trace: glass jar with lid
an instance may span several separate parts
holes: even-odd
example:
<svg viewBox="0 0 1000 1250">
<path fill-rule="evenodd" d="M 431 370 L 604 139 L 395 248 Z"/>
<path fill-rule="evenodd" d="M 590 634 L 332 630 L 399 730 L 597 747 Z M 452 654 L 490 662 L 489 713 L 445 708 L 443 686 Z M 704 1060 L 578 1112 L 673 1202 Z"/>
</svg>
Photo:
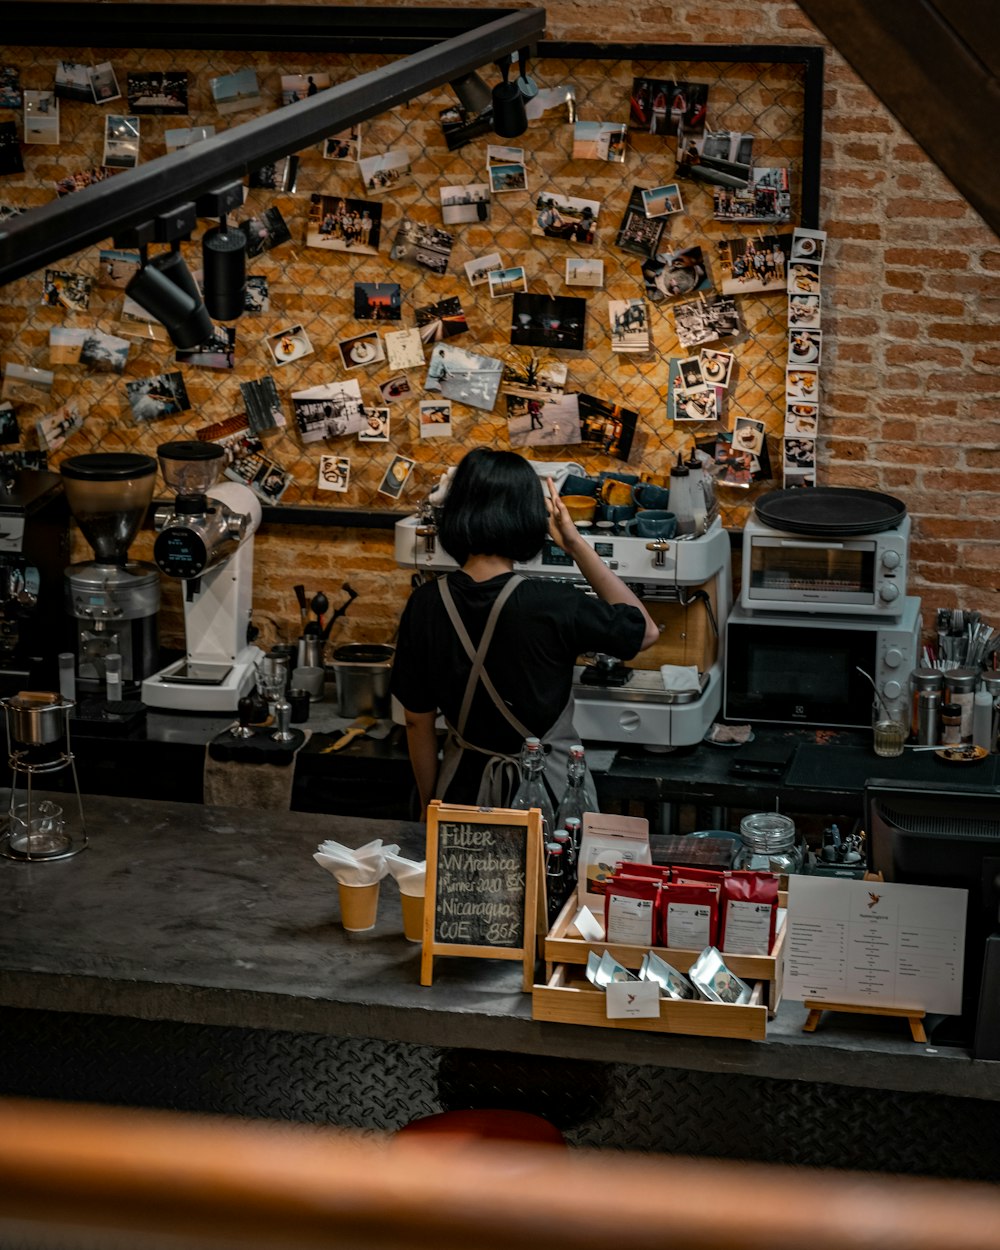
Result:
<svg viewBox="0 0 1000 1250">
<path fill-rule="evenodd" d="M 795 823 L 787 817 L 775 812 L 748 814 L 741 821 L 739 830 L 741 841 L 734 865 L 735 869 L 789 874 L 802 872 L 804 860 L 803 849 L 796 841 Z"/>
</svg>

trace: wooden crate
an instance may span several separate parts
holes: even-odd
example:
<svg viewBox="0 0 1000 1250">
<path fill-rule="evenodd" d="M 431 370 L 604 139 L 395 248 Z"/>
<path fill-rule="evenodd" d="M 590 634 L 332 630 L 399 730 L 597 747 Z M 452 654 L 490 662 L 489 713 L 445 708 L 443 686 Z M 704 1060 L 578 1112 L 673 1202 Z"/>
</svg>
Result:
<svg viewBox="0 0 1000 1250">
<path fill-rule="evenodd" d="M 608 1019 L 606 1013 L 606 994 L 590 986 L 576 966 L 556 965 L 546 985 L 534 985 L 532 992 L 532 1017 L 536 1020 L 665 1033 L 736 1038 L 759 1041 L 766 1038 L 768 1011 L 764 1001 L 763 983 L 756 983 L 749 1003 L 741 1006 L 715 1003 L 702 1000 L 679 1001 L 661 998 L 660 1018 Z"/>
<path fill-rule="evenodd" d="M 591 951 L 599 956 L 606 950 L 626 968 L 638 969 L 649 947 L 615 943 L 589 942 L 579 937 L 569 937 L 568 933 L 578 909 L 575 891 L 563 908 L 543 942 L 543 954 L 546 964 L 546 976 L 550 977 L 555 964 L 573 965 L 586 964 Z M 787 919 L 777 932 L 771 953 L 765 956 L 724 953 L 725 965 L 744 981 L 763 983 L 763 1000 L 772 1019 L 781 1000 L 785 935 L 787 927 Z M 655 952 L 679 971 L 686 973 L 702 952 L 677 948 L 652 947 Z M 779 906 L 787 908 L 787 894 L 782 892 L 779 896 Z"/>
</svg>

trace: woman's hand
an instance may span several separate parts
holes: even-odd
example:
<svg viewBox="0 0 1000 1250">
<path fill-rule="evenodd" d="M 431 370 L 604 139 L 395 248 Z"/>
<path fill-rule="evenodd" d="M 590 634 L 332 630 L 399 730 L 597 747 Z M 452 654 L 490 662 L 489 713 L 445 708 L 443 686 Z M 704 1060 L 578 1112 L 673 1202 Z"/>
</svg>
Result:
<svg viewBox="0 0 1000 1250">
<path fill-rule="evenodd" d="M 579 545 L 580 539 L 579 532 L 560 497 L 552 478 L 547 478 L 548 496 L 544 498 L 549 515 L 549 533 L 552 540 L 559 548 L 568 554 L 572 554 L 572 550 Z"/>
</svg>

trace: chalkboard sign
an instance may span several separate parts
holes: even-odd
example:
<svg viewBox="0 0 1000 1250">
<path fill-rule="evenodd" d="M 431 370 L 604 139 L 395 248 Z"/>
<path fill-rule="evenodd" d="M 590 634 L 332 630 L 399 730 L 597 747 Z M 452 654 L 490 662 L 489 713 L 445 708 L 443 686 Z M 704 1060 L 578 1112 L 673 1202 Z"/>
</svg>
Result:
<svg viewBox="0 0 1000 1250">
<path fill-rule="evenodd" d="M 541 813 L 442 804 L 434 800 L 428 810 L 426 895 L 421 984 L 432 984 L 434 955 L 485 957 L 524 961 L 524 990 L 530 990 L 533 981 L 541 857 Z"/>
</svg>

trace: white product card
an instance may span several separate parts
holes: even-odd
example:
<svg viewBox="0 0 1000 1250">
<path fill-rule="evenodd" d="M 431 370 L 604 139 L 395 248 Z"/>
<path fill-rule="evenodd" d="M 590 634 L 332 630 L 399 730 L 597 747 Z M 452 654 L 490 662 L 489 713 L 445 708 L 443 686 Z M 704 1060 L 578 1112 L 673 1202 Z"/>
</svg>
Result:
<svg viewBox="0 0 1000 1250">
<path fill-rule="evenodd" d="M 768 955 L 772 904 L 730 899 L 726 905 L 724 953 Z"/>
<path fill-rule="evenodd" d="M 667 910 L 667 942 L 669 947 L 677 949 L 701 950 L 710 944 L 711 928 L 711 908 L 703 904 L 694 904 L 668 901 Z"/>
<path fill-rule="evenodd" d="M 651 864 L 648 829 L 648 823 L 645 819 L 611 814 L 585 813 L 578 862 L 578 903 L 602 914 L 604 910 L 604 895 L 592 888 L 596 884 L 600 885 L 614 874 L 617 861 Z"/>
<path fill-rule="evenodd" d="M 789 897 L 783 994 L 790 999 L 922 1010 L 930 1013 L 953 1014 L 961 1013 L 967 890 L 793 875 L 789 879 Z"/>
<path fill-rule="evenodd" d="M 607 895 L 607 941 L 611 943 L 621 943 L 649 947 L 653 942 L 653 930 L 654 904 L 653 900 L 612 893 Z"/>
<path fill-rule="evenodd" d="M 660 1018 L 660 987 L 654 982 L 611 982 L 606 989 L 606 1014 L 608 1019 L 649 1018 Z"/>
<path fill-rule="evenodd" d="M 578 912 L 569 930 L 569 935 L 573 936 L 574 929 L 579 937 L 588 942 L 600 942 L 606 940 L 603 926 L 588 907 L 583 907 Z"/>
</svg>

